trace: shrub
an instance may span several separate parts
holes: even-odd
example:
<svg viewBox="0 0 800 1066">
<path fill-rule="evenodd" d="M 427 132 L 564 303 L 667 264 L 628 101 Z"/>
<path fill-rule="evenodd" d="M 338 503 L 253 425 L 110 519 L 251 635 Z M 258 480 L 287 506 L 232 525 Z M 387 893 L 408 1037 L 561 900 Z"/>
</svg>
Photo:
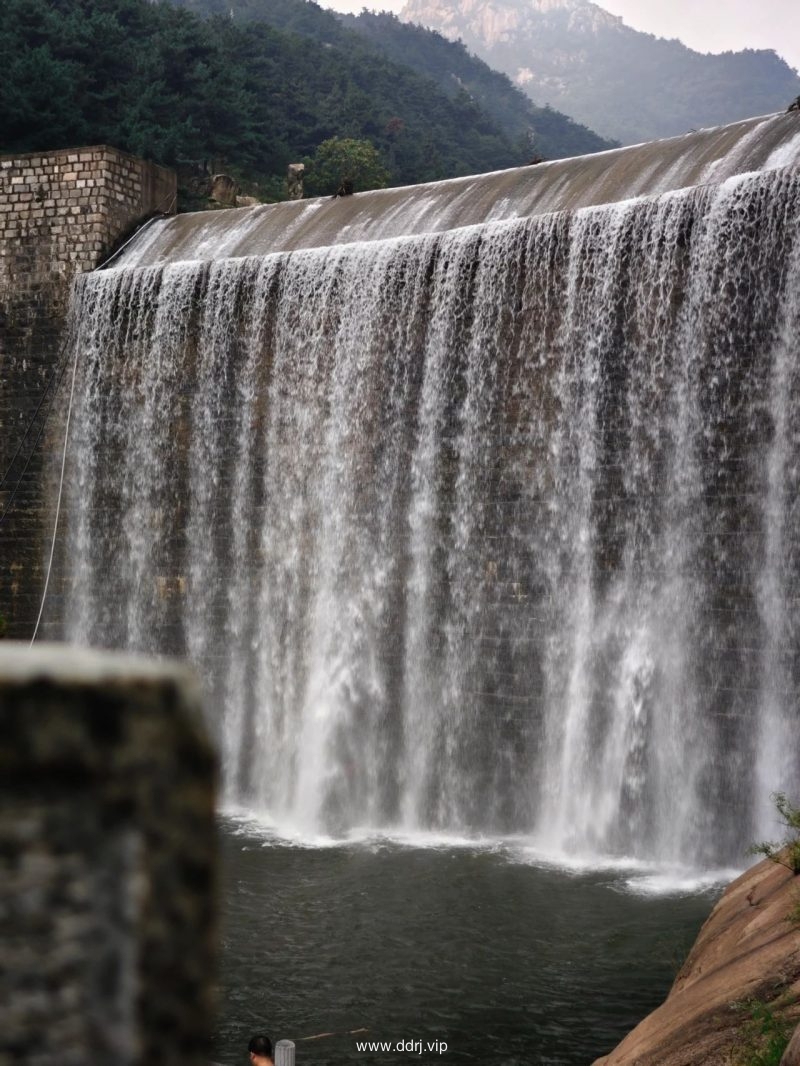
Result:
<svg viewBox="0 0 800 1066">
<path fill-rule="evenodd" d="M 736 1049 L 734 1050 L 731 1061 L 734 1066 L 779 1066 L 783 1054 L 790 1040 L 795 1025 L 776 1012 L 774 1005 L 753 1000 L 736 1006 L 742 1007 L 749 1013 L 749 1018 L 739 1029 Z"/>
<path fill-rule="evenodd" d="M 308 171 L 308 182 L 313 192 L 324 195 L 337 192 L 344 184 L 348 184 L 351 192 L 385 187 L 389 176 L 379 152 L 369 141 L 334 137 L 319 144 Z"/>
<path fill-rule="evenodd" d="M 800 874 L 800 809 L 792 804 L 783 792 L 776 792 L 772 797 L 781 825 L 787 830 L 783 840 L 759 842 L 748 848 L 748 854 L 761 855 L 776 863 L 786 866 L 796 875 Z"/>
</svg>

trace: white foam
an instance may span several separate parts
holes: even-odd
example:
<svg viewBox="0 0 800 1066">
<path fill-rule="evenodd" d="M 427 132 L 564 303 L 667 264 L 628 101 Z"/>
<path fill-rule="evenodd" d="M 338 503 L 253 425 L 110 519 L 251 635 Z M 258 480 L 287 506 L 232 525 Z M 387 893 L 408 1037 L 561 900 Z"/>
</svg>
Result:
<svg viewBox="0 0 800 1066">
<path fill-rule="evenodd" d="M 578 877 L 611 876 L 610 888 L 648 898 L 696 895 L 715 890 L 735 879 L 742 871 L 736 868 L 721 868 L 705 870 L 646 861 L 629 856 L 611 856 L 599 854 L 574 854 L 544 849 L 529 837 L 516 835 L 497 837 L 394 828 L 357 827 L 340 836 L 304 832 L 295 826 L 277 823 L 269 813 L 260 813 L 231 805 L 220 812 L 232 827 L 234 834 L 255 838 L 264 847 L 290 847 L 305 850 L 357 848 L 367 850 L 397 849 L 450 851 L 459 850 L 493 854 L 510 864 L 525 865 Z"/>
<path fill-rule="evenodd" d="M 509 839 L 442 832 L 414 830 L 401 827 L 378 829 L 371 827 L 355 827 L 343 834 L 335 836 L 306 830 L 294 824 L 278 820 L 269 812 L 258 812 L 235 805 L 225 805 L 220 813 L 233 827 L 234 834 L 249 835 L 260 839 L 266 844 L 307 848 L 338 848 L 386 846 L 419 850 L 451 850 L 458 849 L 488 851 L 506 850 L 513 837 Z"/>
<path fill-rule="evenodd" d="M 765 170 L 782 168 L 782 167 L 800 163 L 800 131 L 798 134 L 789 141 L 779 145 L 768 157 L 764 165 Z"/>
<path fill-rule="evenodd" d="M 634 895 L 649 897 L 684 896 L 696 895 L 716 890 L 729 883 L 741 874 L 742 870 L 733 868 L 723 868 L 700 872 L 684 868 L 667 869 L 641 877 L 632 877 L 625 880 L 622 886 Z"/>
</svg>

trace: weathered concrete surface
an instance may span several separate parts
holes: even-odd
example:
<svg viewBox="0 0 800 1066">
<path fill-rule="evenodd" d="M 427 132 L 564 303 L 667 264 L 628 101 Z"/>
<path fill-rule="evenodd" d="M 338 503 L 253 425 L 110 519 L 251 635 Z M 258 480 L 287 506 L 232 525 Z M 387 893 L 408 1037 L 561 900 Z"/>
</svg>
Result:
<svg viewBox="0 0 800 1066">
<path fill-rule="evenodd" d="M 213 758 L 199 718 L 199 697 L 191 676 L 181 667 L 131 657 L 58 646 L 0 645 L 0 1065 L 25 1062 L 34 1066 L 98 1066 L 106 1064 L 208 1063 L 215 947 L 214 888 Z"/>
<path fill-rule="evenodd" d="M 751 868 L 730 885 L 705 923 L 664 1004 L 642 1021 L 608 1056 L 598 1059 L 594 1066 L 731 1066 L 731 1054 L 741 1043 L 742 1027 L 750 1016 L 743 1004 L 748 1000 L 787 1004 L 786 1017 L 800 1016 L 800 929 L 785 920 L 800 896 L 800 879 L 784 867 L 766 860 Z"/>
</svg>

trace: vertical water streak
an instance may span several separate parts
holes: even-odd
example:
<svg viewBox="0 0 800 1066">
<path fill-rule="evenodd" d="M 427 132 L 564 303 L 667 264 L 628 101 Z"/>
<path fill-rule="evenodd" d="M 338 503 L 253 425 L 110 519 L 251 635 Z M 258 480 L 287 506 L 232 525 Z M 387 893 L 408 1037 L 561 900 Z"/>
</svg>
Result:
<svg viewBox="0 0 800 1066">
<path fill-rule="evenodd" d="M 231 470 L 229 478 L 230 563 L 225 582 L 227 597 L 225 626 L 219 637 L 225 649 L 224 684 L 221 695 L 224 719 L 221 730 L 223 784 L 228 802 L 241 801 L 244 790 L 249 738 L 248 723 L 252 718 L 257 697 L 253 659 L 258 627 L 258 589 L 264 564 L 256 547 L 265 518 L 259 475 L 266 436 L 267 400 L 270 379 L 275 293 L 280 278 L 281 260 L 273 257 L 262 260 L 249 260 L 244 268 L 248 276 L 243 286 L 249 296 L 240 311 L 239 330 L 243 352 L 238 366 L 234 368 L 235 384 L 230 390 L 232 403 L 228 423 L 231 435 Z"/>
<path fill-rule="evenodd" d="M 786 196 L 786 213 L 779 221 L 793 243 L 781 281 L 780 313 L 776 326 L 769 391 L 769 411 L 772 423 L 772 439 L 766 461 L 767 490 L 763 509 L 765 552 L 758 583 L 758 605 L 764 631 L 763 648 L 760 658 L 759 695 L 760 711 L 756 772 L 758 803 L 755 820 L 758 839 L 774 836 L 774 810 L 767 797 L 780 790 L 795 798 L 800 787 L 800 762 L 796 749 L 797 723 L 797 698 L 800 685 L 800 626 L 797 621 L 800 598 L 800 545 L 797 531 L 800 527 L 800 272 L 800 206 L 797 195 L 800 177 L 793 175 L 794 194 Z"/>
</svg>

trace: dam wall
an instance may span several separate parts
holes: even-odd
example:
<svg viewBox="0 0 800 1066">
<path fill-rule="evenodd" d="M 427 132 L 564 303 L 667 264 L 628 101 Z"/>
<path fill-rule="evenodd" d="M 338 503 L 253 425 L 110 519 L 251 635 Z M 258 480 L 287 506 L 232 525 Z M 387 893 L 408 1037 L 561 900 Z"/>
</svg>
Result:
<svg viewBox="0 0 800 1066">
<path fill-rule="evenodd" d="M 155 213 L 170 213 L 175 208 L 176 180 L 174 172 L 103 145 L 78 149 L 0 157 L 0 478 L 7 475 L 0 491 L 0 515 L 10 508 L 0 524 L 0 612 L 9 635 L 28 636 L 39 598 L 43 516 L 41 428 L 62 369 L 60 358 L 71 281 L 76 275 L 94 269 L 132 228 Z"/>
<path fill-rule="evenodd" d="M 770 835 L 770 791 L 800 788 L 796 717 L 800 690 L 800 544 L 796 516 L 800 462 L 798 323 L 800 312 L 800 123 L 790 114 L 613 153 L 422 187 L 165 221 L 148 228 L 110 267 L 79 279 L 74 292 L 78 376 L 65 491 L 64 635 L 70 640 L 187 656 L 205 676 L 227 802 L 252 809 L 284 833 L 314 838 L 366 831 L 524 837 L 549 855 L 711 867 L 739 862 L 749 841 Z"/>
</svg>

